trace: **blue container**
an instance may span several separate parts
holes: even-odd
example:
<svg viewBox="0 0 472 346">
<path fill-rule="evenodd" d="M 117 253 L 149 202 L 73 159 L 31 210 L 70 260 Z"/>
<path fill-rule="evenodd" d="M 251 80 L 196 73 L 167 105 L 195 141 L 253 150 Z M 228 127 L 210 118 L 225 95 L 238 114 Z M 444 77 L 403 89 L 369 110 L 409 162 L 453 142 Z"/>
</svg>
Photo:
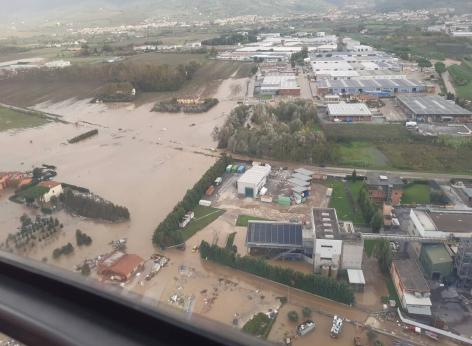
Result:
<svg viewBox="0 0 472 346">
<path fill-rule="evenodd" d="M 240 167 L 239 165 L 237 172 L 240 173 L 244 173 L 245 171 L 245 166 L 241 165 Z"/>
</svg>

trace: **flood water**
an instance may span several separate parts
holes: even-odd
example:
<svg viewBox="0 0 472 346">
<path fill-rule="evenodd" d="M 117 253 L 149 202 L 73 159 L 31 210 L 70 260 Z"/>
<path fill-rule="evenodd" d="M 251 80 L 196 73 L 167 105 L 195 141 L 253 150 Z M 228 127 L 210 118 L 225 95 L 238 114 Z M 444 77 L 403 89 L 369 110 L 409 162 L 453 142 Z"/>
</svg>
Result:
<svg viewBox="0 0 472 346">
<path fill-rule="evenodd" d="M 55 104 L 45 103 L 37 105 L 37 109 L 61 115 L 69 124 L 51 123 L 40 128 L 0 133 L 0 171 L 29 170 L 44 163 L 57 166 L 57 180 L 84 187 L 116 204 L 127 206 L 131 215 L 130 221 L 118 224 L 103 223 L 72 216 L 62 211 L 54 214 L 64 225 L 64 230 L 57 237 L 22 254 L 70 270 L 84 260 L 110 251 L 109 241 L 124 237 L 128 238 L 127 251 L 147 258 L 156 251 L 151 242 L 154 229 L 189 189 L 216 160 L 216 156 L 209 148 L 216 146 L 210 135 L 215 125 L 221 125 L 236 103 L 245 94 L 246 79 L 230 79 L 223 82 L 215 95 L 221 103 L 205 114 L 170 114 L 150 112 L 152 104 L 142 106 L 90 104 L 86 101 L 70 100 Z M 124 287 L 150 299 L 156 307 L 161 304 L 174 304 L 169 299 L 177 294 L 186 301 L 182 309 L 191 315 L 201 315 L 239 328 L 256 313 L 279 308 L 280 302 L 277 297 L 287 296 L 291 304 L 299 307 L 308 306 L 336 313 L 353 320 L 364 321 L 368 315 L 361 311 L 223 267 L 200 260 L 199 255 L 190 250 L 192 246 L 215 237 L 223 239 L 231 232 L 238 232 L 235 241 L 239 251 L 244 254 L 244 228 L 234 228 L 237 213 L 229 212 L 190 239 L 186 252 L 173 249 L 163 252 L 171 261 L 150 281 L 134 280 Z M 0 243 L 19 226 L 19 218 L 25 211 L 34 216 L 33 211 L 9 201 L 6 191 L 0 197 Z M 75 244 L 75 229 L 79 229 L 93 237 L 93 244 L 88 247 L 76 248 L 73 254 L 53 261 L 52 250 L 69 242 Z M 99 130 L 99 135 L 72 145 L 67 143 L 68 139 L 94 128 Z M 353 331 L 346 327 L 346 338 L 352 338 Z M 277 335 L 272 340 L 281 341 Z"/>
</svg>

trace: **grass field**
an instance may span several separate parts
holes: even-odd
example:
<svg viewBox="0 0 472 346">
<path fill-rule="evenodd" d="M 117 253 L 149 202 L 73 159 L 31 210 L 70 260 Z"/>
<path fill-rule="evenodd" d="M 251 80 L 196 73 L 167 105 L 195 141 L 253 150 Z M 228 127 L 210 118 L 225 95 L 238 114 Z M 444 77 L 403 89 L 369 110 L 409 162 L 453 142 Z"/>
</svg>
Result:
<svg viewBox="0 0 472 346">
<path fill-rule="evenodd" d="M 330 200 L 329 207 L 335 208 L 339 219 L 347 221 L 351 221 L 355 224 L 365 224 L 364 219 L 360 209 L 356 208 L 351 201 L 349 197 L 343 182 L 339 180 L 331 180 L 328 184 L 333 189 L 333 193 Z M 360 181 L 355 182 L 348 182 L 346 183 L 352 197 L 352 201 L 357 201 L 359 194 L 361 188 L 363 183 Z"/>
<path fill-rule="evenodd" d="M 377 167 L 382 168 L 388 166 L 388 160 L 383 153 L 370 143 L 364 142 L 353 141 L 339 145 L 339 161 L 342 165 L 360 167 Z"/>
<path fill-rule="evenodd" d="M 25 113 L 17 111 L 2 107 L 0 107 L 0 132 L 13 129 L 28 128 L 41 126 L 49 122 L 46 118 L 41 117 L 40 115 L 30 114 Z"/>
<path fill-rule="evenodd" d="M 372 257 L 374 248 L 378 244 L 376 243 L 382 242 L 382 240 L 376 239 L 367 239 L 365 240 L 364 241 L 364 251 L 368 257 Z"/>
<path fill-rule="evenodd" d="M 432 138 L 423 137 L 410 133 L 403 125 L 367 124 L 354 124 L 347 126 L 324 124 L 322 128 L 328 140 L 335 149 L 335 158 L 332 163 L 340 166 L 364 168 L 376 168 L 392 170 L 400 170 L 457 173 L 472 173 L 472 152 L 466 145 L 460 146 L 449 145 Z"/>
<path fill-rule="evenodd" d="M 249 219 L 250 220 L 255 220 L 270 221 L 267 219 L 263 218 L 254 216 L 246 215 L 238 215 L 237 221 L 236 222 L 236 226 L 243 227 L 247 227 Z"/>
<path fill-rule="evenodd" d="M 21 199 L 25 199 L 29 198 L 34 200 L 40 197 L 50 190 L 48 188 L 36 185 L 37 186 L 32 186 L 20 191 L 16 195 L 16 197 L 18 197 Z"/>
<path fill-rule="evenodd" d="M 197 206 L 194 210 L 195 215 L 193 220 L 182 230 L 182 233 L 185 241 L 196 233 L 214 221 L 225 212 L 225 210 L 209 207 L 201 206 Z"/>
<path fill-rule="evenodd" d="M 461 65 L 453 65 L 449 66 L 448 70 L 453 81 L 456 91 L 457 97 L 464 99 L 472 100 L 472 64 L 464 60 Z"/>
<path fill-rule="evenodd" d="M 406 186 L 403 190 L 403 195 L 401 201 L 402 204 L 427 204 L 431 203 L 430 188 L 428 184 L 412 183 Z"/>
</svg>

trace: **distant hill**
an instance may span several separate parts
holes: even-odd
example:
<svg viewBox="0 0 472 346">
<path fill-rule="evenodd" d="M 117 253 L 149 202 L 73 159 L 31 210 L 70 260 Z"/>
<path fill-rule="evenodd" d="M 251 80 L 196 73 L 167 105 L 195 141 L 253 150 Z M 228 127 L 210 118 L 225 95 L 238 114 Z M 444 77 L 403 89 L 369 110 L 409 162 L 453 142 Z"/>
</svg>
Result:
<svg viewBox="0 0 472 346">
<path fill-rule="evenodd" d="M 472 1 L 468 0 L 393 0 L 374 0 L 374 5 L 377 10 L 387 12 L 392 11 L 403 10 L 401 9 L 409 10 L 413 10 L 435 8 L 454 8 L 463 11 L 468 10 L 468 11 L 472 10 Z"/>
</svg>

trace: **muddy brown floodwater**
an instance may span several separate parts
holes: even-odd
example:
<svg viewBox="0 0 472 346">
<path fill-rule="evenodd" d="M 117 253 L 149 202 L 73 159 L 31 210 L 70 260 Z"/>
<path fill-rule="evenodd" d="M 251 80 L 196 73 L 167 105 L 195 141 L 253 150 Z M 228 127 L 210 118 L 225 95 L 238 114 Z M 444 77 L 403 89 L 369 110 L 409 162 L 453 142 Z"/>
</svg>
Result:
<svg viewBox="0 0 472 346">
<path fill-rule="evenodd" d="M 129 222 L 114 225 L 86 220 L 60 213 L 56 216 L 64 223 L 65 235 L 64 242 L 72 238 L 71 232 L 78 228 L 93 236 L 93 245 L 86 249 L 75 250 L 76 254 L 51 263 L 70 269 L 83 258 L 93 253 L 97 255 L 109 250 L 102 245 L 120 237 L 128 237 L 128 251 L 146 257 L 154 251 L 151 238 L 155 228 L 187 191 L 216 160 L 210 148 L 216 146 L 210 135 L 215 125 L 220 125 L 245 92 L 246 79 L 229 79 L 222 82 L 215 95 L 221 102 L 207 113 L 186 115 L 151 112 L 152 103 L 136 108 L 131 105 L 115 105 L 91 104 L 86 100 L 68 100 L 57 104 L 45 103 L 37 105 L 38 109 L 61 115 L 72 124 L 50 123 L 42 127 L 0 133 L 0 171 L 17 170 L 27 170 L 44 163 L 51 164 L 58 167 L 56 180 L 86 187 L 95 193 L 117 204 L 127 206 L 132 217 Z M 1 242 L 18 227 L 19 217 L 26 209 L 11 202 L 5 197 L 6 191 L 0 200 L 0 236 Z M 72 145 L 66 140 L 94 128 L 99 130 L 99 135 Z M 50 255 L 55 246 L 63 245 L 62 240 L 53 246 L 37 249 L 29 255 L 37 260 Z M 241 94 L 233 94 L 237 88 Z"/>
</svg>

